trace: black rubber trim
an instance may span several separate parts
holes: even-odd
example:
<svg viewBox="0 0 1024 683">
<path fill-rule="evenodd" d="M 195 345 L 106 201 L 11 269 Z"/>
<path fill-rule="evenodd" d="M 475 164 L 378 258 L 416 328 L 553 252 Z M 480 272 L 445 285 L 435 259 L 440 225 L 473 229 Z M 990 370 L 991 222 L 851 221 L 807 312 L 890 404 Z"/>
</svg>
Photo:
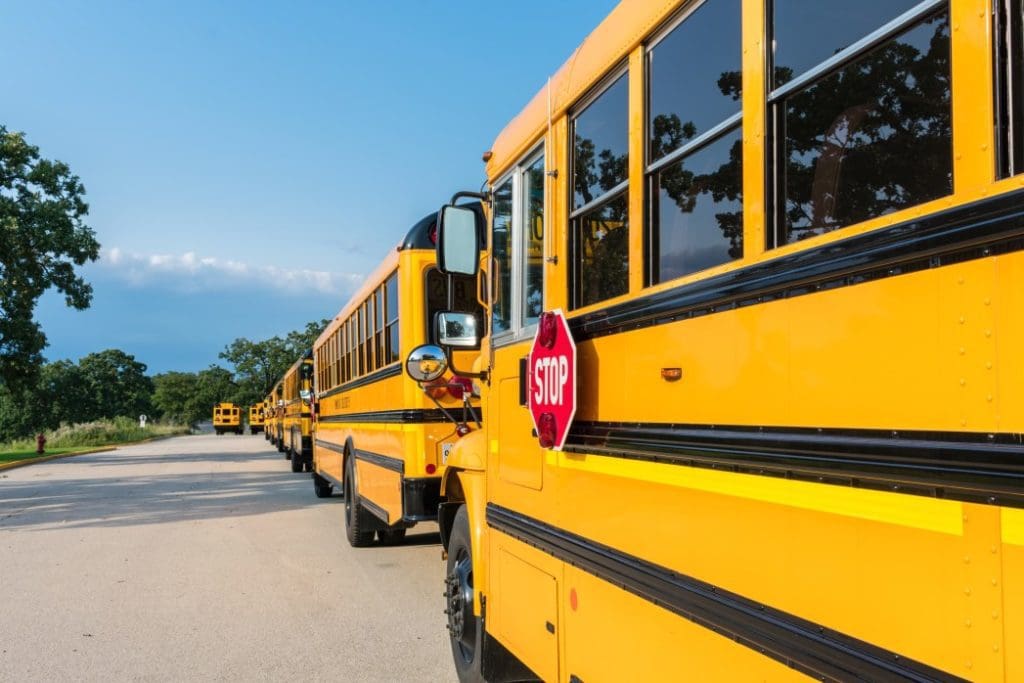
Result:
<svg viewBox="0 0 1024 683">
<path fill-rule="evenodd" d="M 331 397 L 335 395 L 384 380 L 402 374 L 402 368 L 401 363 L 396 363 L 354 380 L 349 381 L 323 393 L 317 395 L 318 401 Z"/>
<path fill-rule="evenodd" d="M 330 482 L 335 486 L 339 487 L 339 490 L 343 490 L 344 485 L 342 481 L 330 474 L 323 471 L 317 471 L 312 474 L 315 476 L 317 475 Z"/>
<path fill-rule="evenodd" d="M 403 477 L 402 484 L 403 521 L 409 523 L 438 520 L 438 508 L 441 501 L 441 477 Z"/>
<path fill-rule="evenodd" d="M 354 413 L 346 413 L 337 415 L 321 416 L 318 421 L 324 423 L 409 423 L 413 424 L 424 423 L 441 423 L 450 421 L 440 409 L 401 409 L 399 410 L 377 411 Z"/>
<path fill-rule="evenodd" d="M 385 524 L 388 525 L 389 516 L 386 510 L 364 496 L 360 495 L 359 498 L 359 502 L 362 507 L 379 519 Z"/>
<path fill-rule="evenodd" d="M 362 450 L 356 449 L 353 452 L 357 460 L 361 460 L 399 473 L 404 475 L 404 460 Z"/>
<path fill-rule="evenodd" d="M 487 525 L 625 590 L 801 672 L 824 680 L 845 681 L 858 680 L 961 681 L 958 677 L 852 637 L 617 550 L 489 502 L 486 509 Z"/>
<path fill-rule="evenodd" d="M 339 445 L 334 443 L 319 439 L 315 439 L 315 445 L 319 447 L 339 453 L 344 454 L 346 448 L 342 445 Z"/>
<path fill-rule="evenodd" d="M 571 318 L 569 322 L 576 343 L 600 337 L 804 295 L 995 255 L 1024 250 L 1024 191 L 1017 190 L 799 252 L 605 308 Z"/>
<path fill-rule="evenodd" d="M 788 478 L 993 505 L 1024 507 L 1024 436 L 1017 434 L 983 434 L 931 432 L 885 432 L 869 430 L 808 429 L 757 427 L 682 425 L 647 423 L 579 422 L 573 424 L 564 450 L 568 451 Z"/>
</svg>

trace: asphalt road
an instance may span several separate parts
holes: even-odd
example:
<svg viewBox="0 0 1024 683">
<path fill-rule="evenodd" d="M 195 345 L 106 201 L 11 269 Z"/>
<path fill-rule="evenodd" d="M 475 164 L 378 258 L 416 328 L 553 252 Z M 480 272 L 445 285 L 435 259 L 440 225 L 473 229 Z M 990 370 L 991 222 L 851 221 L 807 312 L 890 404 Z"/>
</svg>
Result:
<svg viewBox="0 0 1024 683">
<path fill-rule="evenodd" d="M 342 498 L 316 499 L 309 474 L 291 474 L 286 461 L 261 436 L 200 435 L 154 442 L 115 451 L 46 462 L 0 473 L 0 681 L 75 680 L 276 680 L 450 681 L 455 679 L 443 621 L 441 553 L 436 525 L 421 525 L 410 531 L 405 546 L 352 549 L 344 539 Z"/>
</svg>

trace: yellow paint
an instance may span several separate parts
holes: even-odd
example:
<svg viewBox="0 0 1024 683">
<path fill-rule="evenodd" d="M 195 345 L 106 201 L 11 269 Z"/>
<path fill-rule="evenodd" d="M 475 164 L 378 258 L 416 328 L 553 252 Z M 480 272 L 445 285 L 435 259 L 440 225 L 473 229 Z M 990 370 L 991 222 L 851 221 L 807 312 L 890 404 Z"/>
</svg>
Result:
<svg viewBox="0 0 1024 683">
<path fill-rule="evenodd" d="M 786 506 L 954 535 L 962 534 L 962 503 L 914 496 L 897 495 L 876 491 L 743 474 L 646 462 L 638 462 L 593 455 L 583 456 L 560 454 L 558 466 L 570 470 L 582 470 L 619 478 L 624 482 L 633 481 L 696 489 L 707 492 Z"/>
<path fill-rule="evenodd" d="M 1024 546 L 1024 510 L 1020 509 L 1002 508 L 1001 526 L 1002 542 L 1020 546 Z"/>
</svg>

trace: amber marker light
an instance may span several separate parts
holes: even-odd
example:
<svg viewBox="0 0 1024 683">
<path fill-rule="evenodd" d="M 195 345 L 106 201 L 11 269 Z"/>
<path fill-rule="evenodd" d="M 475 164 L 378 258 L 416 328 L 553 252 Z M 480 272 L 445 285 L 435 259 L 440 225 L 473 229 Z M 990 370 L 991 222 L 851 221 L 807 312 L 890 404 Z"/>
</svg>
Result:
<svg viewBox="0 0 1024 683">
<path fill-rule="evenodd" d="M 674 368 L 661 368 L 661 376 L 663 380 L 671 382 L 677 381 L 682 378 L 682 372 L 681 368 L 676 367 Z"/>
</svg>

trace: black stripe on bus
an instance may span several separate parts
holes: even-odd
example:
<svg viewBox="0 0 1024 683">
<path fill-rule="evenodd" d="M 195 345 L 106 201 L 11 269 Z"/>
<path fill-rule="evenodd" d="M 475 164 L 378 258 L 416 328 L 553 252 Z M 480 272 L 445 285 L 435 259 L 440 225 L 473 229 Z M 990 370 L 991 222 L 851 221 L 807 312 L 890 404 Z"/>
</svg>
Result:
<svg viewBox="0 0 1024 683">
<path fill-rule="evenodd" d="M 316 439 L 315 442 L 316 446 L 330 450 L 335 452 L 344 454 L 345 450 L 345 447 L 331 442 L 319 439 Z"/>
<path fill-rule="evenodd" d="M 575 452 L 771 476 L 911 494 L 976 503 L 1024 507 L 1024 436 L 1017 434 L 980 435 L 964 433 L 917 432 L 688 425 L 650 423 L 578 422 L 571 427 L 565 450 Z"/>
<path fill-rule="evenodd" d="M 389 516 L 387 511 L 365 496 L 359 496 L 359 501 L 360 505 L 386 524 L 389 524 Z"/>
<path fill-rule="evenodd" d="M 318 395 L 318 401 L 331 397 L 340 393 L 368 385 L 402 374 L 402 367 L 401 363 L 396 363 L 359 378 L 345 383 L 323 393 Z"/>
<path fill-rule="evenodd" d="M 411 424 L 426 423 L 441 423 L 450 421 L 441 409 L 401 409 L 399 410 L 375 411 L 356 413 L 348 413 L 318 417 L 318 422 L 325 423 L 407 423 Z M 450 412 L 454 415 L 458 415 L 462 409 L 457 408 Z"/>
<path fill-rule="evenodd" d="M 823 245 L 654 294 L 646 295 L 572 318 L 569 322 L 576 342 L 813 293 L 1024 249 L 1024 191 L 1018 190 Z"/>
<path fill-rule="evenodd" d="M 958 681 L 963 679 L 871 644 L 647 561 L 495 504 L 487 503 L 486 518 L 489 526 L 661 607 L 801 672 L 826 680 L 854 680 Z"/>
<path fill-rule="evenodd" d="M 378 466 L 404 474 L 404 461 L 400 459 L 363 450 L 355 449 L 353 452 L 357 460 L 361 460 L 372 464 Z"/>
</svg>

